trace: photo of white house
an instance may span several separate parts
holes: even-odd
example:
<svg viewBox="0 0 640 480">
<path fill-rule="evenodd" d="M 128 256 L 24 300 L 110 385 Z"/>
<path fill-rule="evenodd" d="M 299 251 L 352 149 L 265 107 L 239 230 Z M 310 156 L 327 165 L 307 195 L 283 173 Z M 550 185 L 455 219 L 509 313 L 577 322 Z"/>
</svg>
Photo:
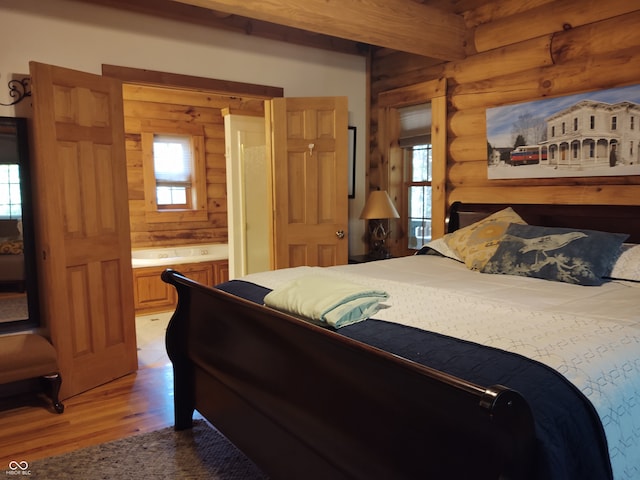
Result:
<svg viewBox="0 0 640 480">
<path fill-rule="evenodd" d="M 492 109 L 487 110 L 488 150 L 488 179 L 620 175 L 640 175 L 640 86 L 633 86 L 619 89 L 584 94 Z"/>
</svg>

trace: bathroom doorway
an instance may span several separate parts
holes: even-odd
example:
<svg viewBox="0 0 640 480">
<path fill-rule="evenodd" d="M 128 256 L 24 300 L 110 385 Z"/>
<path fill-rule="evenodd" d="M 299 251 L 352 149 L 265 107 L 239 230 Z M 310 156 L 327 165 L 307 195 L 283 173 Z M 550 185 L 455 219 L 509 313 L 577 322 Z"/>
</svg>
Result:
<svg viewBox="0 0 640 480">
<path fill-rule="evenodd" d="M 266 152 L 265 117 L 228 114 L 225 118 L 225 140 L 227 151 L 226 158 L 229 260 L 229 275 L 231 279 L 270 269 L 269 214 L 269 171 Z"/>
</svg>

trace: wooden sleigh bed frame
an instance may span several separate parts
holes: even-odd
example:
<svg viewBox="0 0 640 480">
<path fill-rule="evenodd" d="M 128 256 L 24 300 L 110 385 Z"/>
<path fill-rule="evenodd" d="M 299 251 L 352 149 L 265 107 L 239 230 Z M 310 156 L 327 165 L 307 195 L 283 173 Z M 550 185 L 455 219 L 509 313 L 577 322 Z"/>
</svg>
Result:
<svg viewBox="0 0 640 480">
<path fill-rule="evenodd" d="M 477 385 L 409 361 L 268 308 L 197 283 L 169 269 L 161 277 L 177 289 L 179 303 L 167 331 L 167 350 L 174 367 L 175 429 L 190 429 L 195 408 L 272 478 L 285 479 L 495 478 L 510 479 L 530 478 L 536 454 L 533 418 L 528 404 L 518 392 L 498 385 Z M 631 233 L 630 242 L 640 243 L 640 207 L 626 206 L 511 205 L 530 224 Z M 506 206 L 485 204 L 455 205 L 450 212 L 449 231 L 465 226 Z"/>
</svg>

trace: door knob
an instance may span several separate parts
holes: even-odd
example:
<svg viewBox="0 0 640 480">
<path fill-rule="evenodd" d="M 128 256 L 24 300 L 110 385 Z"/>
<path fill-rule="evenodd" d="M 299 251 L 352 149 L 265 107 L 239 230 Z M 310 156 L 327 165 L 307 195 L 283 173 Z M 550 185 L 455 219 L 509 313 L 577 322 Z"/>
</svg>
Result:
<svg viewBox="0 0 640 480">
<path fill-rule="evenodd" d="M 345 234 L 346 233 L 342 230 L 338 230 L 337 232 L 336 230 L 336 236 L 340 239 L 344 238 Z"/>
</svg>

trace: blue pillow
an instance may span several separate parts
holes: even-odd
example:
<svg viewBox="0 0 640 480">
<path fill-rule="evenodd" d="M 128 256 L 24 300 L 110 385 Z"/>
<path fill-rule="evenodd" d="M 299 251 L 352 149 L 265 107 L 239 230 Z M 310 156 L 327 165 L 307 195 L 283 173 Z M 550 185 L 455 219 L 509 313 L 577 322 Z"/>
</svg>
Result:
<svg viewBox="0 0 640 480">
<path fill-rule="evenodd" d="M 611 272 L 615 262 L 620 255 L 622 244 L 629 235 L 577 229 L 543 227 L 530 225 L 510 224 L 502 238 L 495 253 L 481 271 L 485 273 L 518 275 L 582 285 L 601 285 L 604 281 L 603 277 L 608 276 Z"/>
</svg>

